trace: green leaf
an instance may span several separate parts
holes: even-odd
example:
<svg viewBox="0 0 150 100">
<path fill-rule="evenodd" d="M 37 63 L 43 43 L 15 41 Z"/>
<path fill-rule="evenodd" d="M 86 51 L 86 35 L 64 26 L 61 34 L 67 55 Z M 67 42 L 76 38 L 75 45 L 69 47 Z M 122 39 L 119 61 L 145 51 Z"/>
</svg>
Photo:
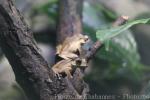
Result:
<svg viewBox="0 0 150 100">
<path fill-rule="evenodd" d="M 128 29 L 134 25 L 142 23 L 144 24 L 149 22 L 150 18 L 146 19 L 144 19 L 132 21 L 128 23 L 121 26 L 115 27 L 113 27 L 109 29 L 105 29 L 99 30 L 96 32 L 96 36 L 100 41 L 104 43 L 105 41 L 109 40 L 114 37 L 118 35 L 124 31 Z"/>
</svg>

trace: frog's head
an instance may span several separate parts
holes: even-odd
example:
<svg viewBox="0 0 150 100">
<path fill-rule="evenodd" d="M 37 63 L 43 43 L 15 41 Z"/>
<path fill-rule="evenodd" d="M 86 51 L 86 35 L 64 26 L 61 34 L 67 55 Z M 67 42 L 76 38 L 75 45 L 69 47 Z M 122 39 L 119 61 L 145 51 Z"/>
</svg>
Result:
<svg viewBox="0 0 150 100">
<path fill-rule="evenodd" d="M 80 37 L 80 40 L 79 38 L 81 45 L 82 45 L 88 42 L 89 38 L 87 35 L 82 35 L 84 36 Z"/>
</svg>

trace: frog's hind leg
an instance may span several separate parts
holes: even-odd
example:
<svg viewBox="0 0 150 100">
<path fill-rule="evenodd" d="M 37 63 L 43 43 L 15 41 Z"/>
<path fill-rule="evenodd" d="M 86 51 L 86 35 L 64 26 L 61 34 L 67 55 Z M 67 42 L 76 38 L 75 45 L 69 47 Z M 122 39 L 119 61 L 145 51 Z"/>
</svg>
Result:
<svg viewBox="0 0 150 100">
<path fill-rule="evenodd" d="M 73 78 L 73 75 L 72 77 L 71 72 L 72 68 L 71 67 L 66 70 L 65 71 L 66 74 L 68 78 Z"/>
</svg>

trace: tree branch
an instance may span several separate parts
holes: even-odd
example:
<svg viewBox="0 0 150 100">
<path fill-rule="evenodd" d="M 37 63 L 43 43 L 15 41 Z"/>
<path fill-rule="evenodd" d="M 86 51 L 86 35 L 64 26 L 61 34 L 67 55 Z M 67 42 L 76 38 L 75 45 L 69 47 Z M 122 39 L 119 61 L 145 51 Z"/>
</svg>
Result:
<svg viewBox="0 0 150 100">
<path fill-rule="evenodd" d="M 57 36 L 58 43 L 62 43 L 66 37 L 70 37 L 77 34 L 82 34 L 82 21 L 81 23 L 82 16 L 82 12 L 83 0 L 60 0 L 59 3 L 59 21 L 57 30 L 57 34 L 58 38 Z"/>
</svg>

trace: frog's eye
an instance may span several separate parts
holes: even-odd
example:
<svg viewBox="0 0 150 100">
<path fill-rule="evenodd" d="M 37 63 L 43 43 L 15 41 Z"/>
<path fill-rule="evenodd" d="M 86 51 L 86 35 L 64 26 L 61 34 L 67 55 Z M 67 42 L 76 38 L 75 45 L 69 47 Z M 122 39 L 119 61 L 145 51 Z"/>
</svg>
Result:
<svg viewBox="0 0 150 100">
<path fill-rule="evenodd" d="M 89 38 L 86 34 L 84 37 L 85 42 L 89 40 Z"/>
<path fill-rule="evenodd" d="M 88 39 L 88 36 L 86 35 L 83 36 L 85 37 L 83 38 Z"/>
</svg>

